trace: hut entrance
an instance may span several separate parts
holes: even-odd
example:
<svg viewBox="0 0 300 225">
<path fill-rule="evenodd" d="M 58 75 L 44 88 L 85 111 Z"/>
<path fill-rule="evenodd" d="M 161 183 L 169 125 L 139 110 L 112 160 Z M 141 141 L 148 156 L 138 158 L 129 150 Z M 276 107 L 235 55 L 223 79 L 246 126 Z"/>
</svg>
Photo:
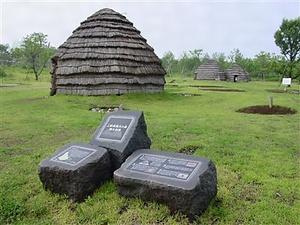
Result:
<svg viewBox="0 0 300 225">
<path fill-rule="evenodd" d="M 237 82 L 238 80 L 238 75 L 234 75 L 234 82 Z"/>
<path fill-rule="evenodd" d="M 243 69 L 239 66 L 234 64 L 229 68 L 226 71 L 226 76 L 227 80 L 234 82 L 246 82 L 250 80 L 250 77 L 248 73 Z"/>
</svg>

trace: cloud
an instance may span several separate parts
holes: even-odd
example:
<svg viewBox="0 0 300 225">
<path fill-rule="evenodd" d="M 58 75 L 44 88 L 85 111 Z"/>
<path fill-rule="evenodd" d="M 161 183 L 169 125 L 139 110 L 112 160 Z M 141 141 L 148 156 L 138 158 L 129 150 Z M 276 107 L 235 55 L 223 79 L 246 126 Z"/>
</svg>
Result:
<svg viewBox="0 0 300 225">
<path fill-rule="evenodd" d="M 7 2 L 2 3 L 2 11 L 1 22 L 2 28 L 1 43 L 7 43 L 11 45 L 23 37 L 34 32 L 42 32 L 48 35 L 48 39 L 53 46 L 57 47 L 63 43 L 80 24 L 86 18 L 102 8 L 108 7 L 124 14 L 142 34 L 160 57 L 167 51 L 171 51 L 178 57 L 184 51 L 202 49 L 210 54 L 217 52 L 223 52 L 227 55 L 234 48 L 239 48 L 244 56 L 252 57 L 262 51 L 279 53 L 279 49 L 274 43 L 273 35 L 280 25 L 283 18 L 293 19 L 299 16 L 299 1 L 285 1 L 281 2 L 271 1 L 245 1 L 241 2 L 203 1 L 177 2 L 161 1 L 103 1 L 81 2 L 76 1 L 34 2 Z"/>
</svg>

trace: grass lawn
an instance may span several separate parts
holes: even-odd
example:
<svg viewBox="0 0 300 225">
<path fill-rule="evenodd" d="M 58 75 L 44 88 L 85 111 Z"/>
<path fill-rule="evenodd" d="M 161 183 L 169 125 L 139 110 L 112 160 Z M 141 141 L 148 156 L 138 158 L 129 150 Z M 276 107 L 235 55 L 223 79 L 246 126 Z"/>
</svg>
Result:
<svg viewBox="0 0 300 225">
<path fill-rule="evenodd" d="M 299 85 L 295 82 L 287 93 L 272 93 L 267 90 L 283 90 L 276 82 L 259 82 L 237 83 L 210 81 L 196 81 L 191 78 L 168 77 L 164 93 L 156 94 L 131 94 L 119 96 L 100 96 L 96 97 L 59 95 L 49 97 L 49 77 L 45 71 L 40 82 L 34 81 L 32 74 L 29 81 L 24 80 L 24 70 L 9 68 L 8 72 L 9 76 L 0 80 L 0 84 L 19 84 L 15 86 L 0 87 L 0 106 L 1 110 L 0 137 L 0 224 L 147 224 L 261 224 L 300 224 L 299 174 L 300 102 L 299 94 L 294 94 L 291 90 L 299 90 Z M 72 141 L 88 142 L 103 118 L 105 114 L 88 110 L 95 106 L 117 106 L 122 103 L 125 109 L 144 111 L 149 136 L 152 141 L 152 149 L 174 152 L 184 151 L 191 148 L 195 149 L 194 155 L 208 157 L 216 164 L 218 176 L 218 193 L 207 210 L 192 223 L 181 213 L 171 214 L 166 206 L 152 202 L 144 202 L 139 199 L 126 199 L 118 195 L 113 181 L 107 182 L 82 204 L 73 203 L 64 196 L 56 195 L 44 190 L 38 176 L 39 163 L 59 148 Z M 248 106 L 268 104 L 271 95 L 274 99 L 274 104 L 295 109 L 298 113 L 291 115 L 266 115 L 237 113 L 236 110 Z M 232 91 L 203 90 L 208 88 L 196 86 L 221 86 Z M 199 96 L 189 96 L 195 93 Z"/>
</svg>

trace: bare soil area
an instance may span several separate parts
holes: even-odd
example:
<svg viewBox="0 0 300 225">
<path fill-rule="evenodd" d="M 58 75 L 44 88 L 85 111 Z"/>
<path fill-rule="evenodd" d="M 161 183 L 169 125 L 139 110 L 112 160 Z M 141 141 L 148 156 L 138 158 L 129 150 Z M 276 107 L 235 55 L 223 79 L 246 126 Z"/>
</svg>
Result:
<svg viewBox="0 0 300 225">
<path fill-rule="evenodd" d="M 231 92 L 245 92 L 245 90 L 238 89 L 224 88 L 200 88 L 200 90 L 211 91 L 216 91 Z"/>
<path fill-rule="evenodd" d="M 273 114 L 282 115 L 291 114 L 295 114 L 296 112 L 297 111 L 290 108 L 278 106 L 274 106 L 271 108 L 270 109 L 269 105 L 258 105 L 256 106 L 252 106 L 240 109 L 239 109 L 236 111 L 241 113 L 256 114 L 265 114 L 269 115 Z"/>
<path fill-rule="evenodd" d="M 268 92 L 275 93 L 289 93 L 296 94 L 300 94 L 300 91 L 298 90 L 289 90 L 287 91 L 275 89 L 271 89 L 267 90 Z"/>
<path fill-rule="evenodd" d="M 193 155 L 195 151 L 200 147 L 196 146 L 191 146 L 193 145 L 189 146 L 179 149 L 179 153 L 185 153 L 183 154 Z"/>
<path fill-rule="evenodd" d="M 189 85 L 189 87 L 205 88 L 224 88 L 224 86 L 220 86 L 206 85 Z"/>
</svg>

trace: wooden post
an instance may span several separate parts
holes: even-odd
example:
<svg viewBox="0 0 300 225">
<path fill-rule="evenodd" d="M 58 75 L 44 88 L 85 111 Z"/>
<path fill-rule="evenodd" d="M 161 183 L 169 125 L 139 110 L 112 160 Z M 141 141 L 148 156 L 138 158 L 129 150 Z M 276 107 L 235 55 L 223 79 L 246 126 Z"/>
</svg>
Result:
<svg viewBox="0 0 300 225">
<path fill-rule="evenodd" d="M 274 97 L 270 96 L 269 107 L 270 108 L 274 107 L 273 106 L 273 98 Z"/>
</svg>

